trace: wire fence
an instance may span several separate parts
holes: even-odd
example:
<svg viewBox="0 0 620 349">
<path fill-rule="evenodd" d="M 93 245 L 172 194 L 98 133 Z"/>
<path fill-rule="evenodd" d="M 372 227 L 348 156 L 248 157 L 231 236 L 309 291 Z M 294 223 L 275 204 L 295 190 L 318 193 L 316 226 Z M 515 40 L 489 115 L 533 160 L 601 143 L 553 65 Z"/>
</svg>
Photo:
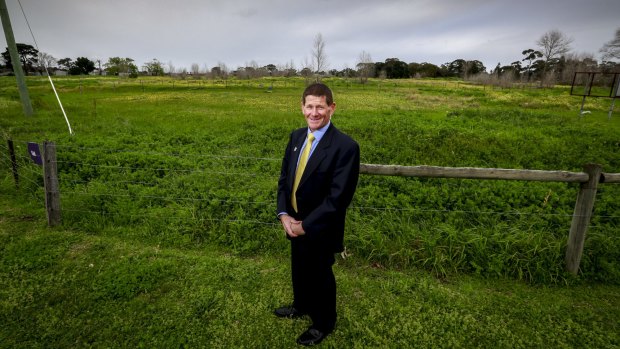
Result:
<svg viewBox="0 0 620 349">
<path fill-rule="evenodd" d="M 137 202 L 154 200 L 170 204 L 186 204 L 217 203 L 223 206 L 235 205 L 247 208 L 246 213 L 251 215 L 252 210 L 275 212 L 275 193 L 281 159 L 271 157 L 155 151 L 143 151 L 113 148 L 79 146 L 71 144 L 56 144 L 59 154 L 58 166 L 63 212 L 85 213 L 109 216 L 123 214 L 119 212 L 109 212 L 87 207 L 74 207 L 75 201 L 81 206 L 88 198 L 99 203 L 103 200 L 130 199 Z M 500 210 L 463 208 L 454 203 L 440 208 L 416 205 L 375 204 L 378 200 L 360 189 L 349 210 L 377 213 L 388 212 L 402 214 L 430 214 L 480 216 L 563 218 L 568 222 L 573 214 L 565 205 L 547 205 L 549 199 L 567 192 L 573 195 L 566 200 L 573 202 L 577 190 L 575 185 L 524 182 L 511 185 L 520 196 L 540 198 L 542 208 L 537 211 L 515 207 Z M 417 186 L 430 185 L 443 194 L 446 202 L 463 195 L 471 197 L 483 197 L 493 190 L 496 195 L 498 183 L 491 181 L 432 179 Z M 43 186 L 41 169 L 32 163 L 27 151 L 27 141 L 16 141 L 15 148 L 16 161 L 19 165 L 19 181 L 25 185 L 38 188 Z M 198 193 L 193 196 L 183 195 L 177 190 L 172 193 L 165 193 L 163 186 L 170 185 L 168 178 L 189 176 L 210 177 L 210 183 L 219 183 L 220 187 L 210 188 L 209 193 Z M 233 223 L 244 222 L 266 225 L 280 225 L 272 219 L 265 220 L 259 215 L 251 219 L 219 218 L 201 218 L 208 220 Z M 135 155 L 148 158 L 142 165 L 120 165 L 121 157 L 126 155 Z M 194 168 L 176 168 L 173 163 L 169 166 L 149 165 L 148 159 L 153 159 L 159 164 L 190 159 Z M 8 149 L 4 141 L 0 158 L 3 168 L 10 169 L 11 165 Z M 614 214 L 594 214 L 593 222 L 616 220 L 620 215 Z M 145 194 L 134 191 L 137 188 L 162 188 L 159 194 Z M 137 173 L 150 173 L 147 180 L 132 180 L 124 177 Z M 247 192 L 266 191 L 261 200 L 249 200 Z M 69 155 L 81 154 L 80 158 L 87 158 L 86 153 L 93 154 L 97 162 L 92 160 L 74 161 Z M 154 217 L 149 212 L 131 215 L 132 219 L 148 219 Z M 182 212 L 185 208 L 166 207 L 172 213 L 167 218 L 175 220 L 182 219 L 173 214 L 175 209 Z M 79 174 L 94 170 L 100 174 L 84 179 Z M 208 195 L 223 189 L 227 195 Z M 135 148 L 149 148 L 155 144 L 143 144 Z M 33 198 L 39 199 L 40 195 L 32 191 Z M 256 167 L 268 169 L 257 173 Z M 105 187 L 108 192 L 102 192 L 100 186 Z M 94 182 L 98 187 L 94 189 L 90 187 Z M 363 178 L 359 185 L 365 185 Z M 232 187 L 231 181 L 238 181 Z"/>
<path fill-rule="evenodd" d="M 614 258 L 620 215 L 620 207 L 616 201 L 618 186 L 606 185 L 588 202 L 601 204 L 583 216 L 576 208 L 584 206 L 582 183 L 570 182 L 452 178 L 403 177 L 370 175 L 370 170 L 360 176 L 356 193 L 348 212 L 345 240 L 349 251 L 369 262 L 394 266 L 419 266 L 445 276 L 449 270 L 509 275 L 532 280 L 559 282 L 563 263 L 573 275 L 579 270 L 585 232 L 589 229 L 589 247 L 585 255 L 587 273 L 594 273 L 605 265 L 605 258 Z M 235 149 L 221 149 L 221 153 L 182 152 L 167 145 L 162 150 L 155 144 L 132 145 L 133 149 L 110 146 L 94 147 L 59 143 L 49 153 L 55 153 L 59 193 L 57 203 L 51 210 L 47 207 L 48 224 L 57 225 L 61 217 L 53 217 L 50 211 L 62 211 L 62 224 L 92 233 L 110 229 L 139 237 L 155 238 L 160 242 L 208 242 L 243 253 L 257 253 L 266 249 L 279 250 L 284 242 L 282 229 L 276 217 L 276 194 L 281 160 L 272 156 L 235 153 Z M 17 195 L 46 207 L 51 193 L 43 186 L 49 184 L 48 175 L 32 161 L 27 151 L 28 142 L 20 141 L 15 144 L 15 160 L 20 173 L 13 189 L 0 192 L 9 201 Z M 0 188 L 10 188 L 12 161 L 6 145 L 0 145 L 0 168 L 7 169 L 4 176 L 0 175 Z"/>
</svg>

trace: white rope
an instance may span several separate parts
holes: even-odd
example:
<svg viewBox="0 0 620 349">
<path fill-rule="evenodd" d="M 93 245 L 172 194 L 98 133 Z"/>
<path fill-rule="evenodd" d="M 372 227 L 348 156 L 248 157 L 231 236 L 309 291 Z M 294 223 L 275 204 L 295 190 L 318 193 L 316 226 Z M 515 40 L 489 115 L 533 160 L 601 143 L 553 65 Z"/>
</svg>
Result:
<svg viewBox="0 0 620 349">
<path fill-rule="evenodd" d="M 48 69 L 47 65 L 43 61 L 43 65 L 47 74 L 48 78 L 60 107 L 68 127 L 70 135 L 75 135 L 72 129 L 69 121 L 63 106 L 55 87 Z M 20 0 L 18 0 L 19 5 L 34 42 L 36 49 L 40 52 L 39 47 L 28 20 Z"/>
</svg>

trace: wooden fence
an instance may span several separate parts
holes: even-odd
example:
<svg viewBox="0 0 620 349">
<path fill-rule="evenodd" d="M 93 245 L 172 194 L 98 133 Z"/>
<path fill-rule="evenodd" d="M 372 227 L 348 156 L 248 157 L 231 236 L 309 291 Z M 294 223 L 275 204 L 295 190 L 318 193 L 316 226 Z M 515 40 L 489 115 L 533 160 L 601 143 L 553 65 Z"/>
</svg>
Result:
<svg viewBox="0 0 620 349">
<path fill-rule="evenodd" d="M 582 255 L 585 238 L 592 214 L 598 186 L 601 183 L 620 183 L 620 173 L 603 173 L 601 164 L 586 164 L 582 172 L 528 170 L 506 169 L 486 168 L 418 166 L 409 166 L 361 164 L 360 169 L 361 174 L 416 177 L 473 179 L 539 181 L 570 182 L 581 183 L 575 206 L 574 212 L 571 224 L 565 258 L 566 269 L 570 272 L 577 275 Z"/>
<path fill-rule="evenodd" d="M 578 273 L 580 262 L 583 252 L 584 242 L 592 214 L 598 186 L 604 183 L 620 183 L 620 173 L 603 173 L 601 164 L 586 164 L 581 172 L 527 170 L 486 168 L 454 167 L 419 166 L 380 165 L 371 164 L 360 164 L 360 174 L 414 177 L 498 180 L 544 181 L 580 183 L 580 189 L 576 201 L 570 229 L 565 258 L 565 263 L 567 270 L 574 274 Z M 43 170 L 46 205 L 48 224 L 52 226 L 59 224 L 61 220 L 60 197 L 57 170 L 55 146 L 53 142 L 45 142 L 43 148 Z M 16 185 L 18 185 L 18 179 L 12 141 L 9 140 L 9 149 L 11 156 Z"/>
</svg>

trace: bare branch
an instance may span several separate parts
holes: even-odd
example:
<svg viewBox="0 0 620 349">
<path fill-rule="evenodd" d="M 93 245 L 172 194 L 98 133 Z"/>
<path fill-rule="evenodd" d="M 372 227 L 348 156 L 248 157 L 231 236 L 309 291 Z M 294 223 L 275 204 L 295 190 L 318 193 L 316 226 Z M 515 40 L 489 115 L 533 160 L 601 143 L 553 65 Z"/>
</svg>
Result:
<svg viewBox="0 0 620 349">
<path fill-rule="evenodd" d="M 551 30 L 543 35 L 537 42 L 537 46 L 541 47 L 543 56 L 546 62 L 548 62 L 555 58 L 559 58 L 567 53 L 571 50 L 570 46 L 574 40 L 574 39 L 567 36 L 559 30 Z"/>
<path fill-rule="evenodd" d="M 323 38 L 321 33 L 318 33 L 315 37 L 313 47 L 312 56 L 315 69 L 316 68 L 315 72 L 320 73 L 326 70 L 328 66 L 327 57 L 325 49 L 325 42 Z"/>
</svg>

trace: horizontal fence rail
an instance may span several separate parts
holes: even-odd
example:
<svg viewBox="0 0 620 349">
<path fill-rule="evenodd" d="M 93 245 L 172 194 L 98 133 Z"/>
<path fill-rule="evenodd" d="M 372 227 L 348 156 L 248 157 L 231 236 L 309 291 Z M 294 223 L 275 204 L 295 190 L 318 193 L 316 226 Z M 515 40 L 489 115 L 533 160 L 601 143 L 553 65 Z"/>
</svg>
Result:
<svg viewBox="0 0 620 349">
<path fill-rule="evenodd" d="M 602 173 L 600 182 L 603 183 L 620 183 L 620 173 Z"/>
<path fill-rule="evenodd" d="M 360 173 L 372 175 L 404 176 L 411 177 L 450 178 L 473 179 L 506 180 L 570 182 L 584 183 L 588 181 L 589 177 L 588 173 L 582 172 L 552 171 L 487 168 L 455 167 L 416 166 L 382 165 L 370 164 L 360 164 Z M 609 174 L 610 178 L 620 180 L 620 174 Z"/>
</svg>

